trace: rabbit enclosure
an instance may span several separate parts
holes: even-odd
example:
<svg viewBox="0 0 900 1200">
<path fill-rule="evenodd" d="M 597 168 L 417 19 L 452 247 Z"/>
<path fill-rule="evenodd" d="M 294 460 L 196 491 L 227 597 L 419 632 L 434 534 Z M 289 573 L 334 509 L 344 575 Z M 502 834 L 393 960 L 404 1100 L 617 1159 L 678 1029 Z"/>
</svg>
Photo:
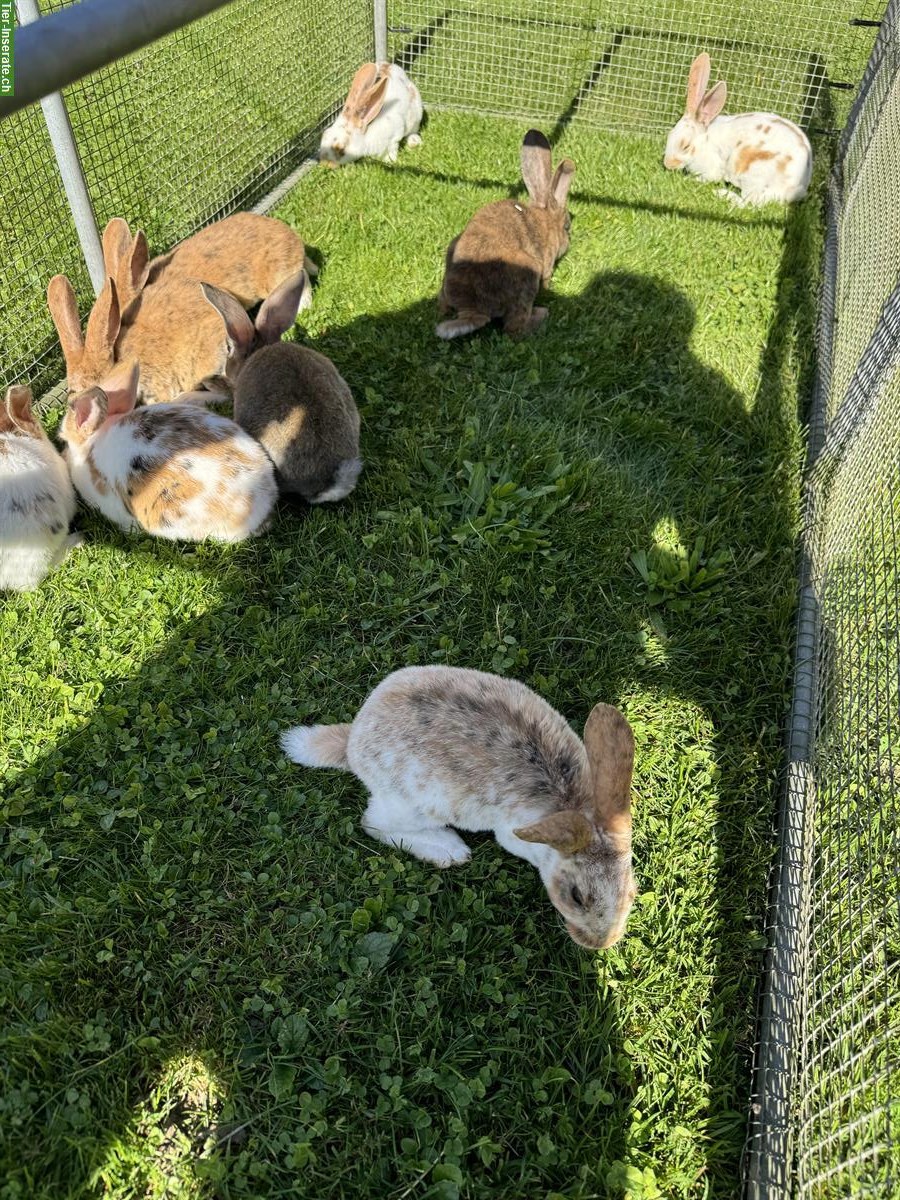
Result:
<svg viewBox="0 0 900 1200">
<path fill-rule="evenodd" d="M 695 0 L 515 2 L 235 0 L 62 89 L 96 224 L 124 215 L 158 251 L 235 209 L 269 210 L 299 231 L 321 268 L 312 305 L 289 336 L 327 353 L 350 384 L 362 414 L 364 473 L 352 497 L 325 510 L 280 509 L 267 532 L 239 546 L 177 544 L 123 534 L 86 508 L 77 517 L 87 541 L 34 593 L 5 596 L 0 616 L 0 803 L 5 821 L 0 928 L 2 1200 L 72 1197 L 632 1197 L 895 1197 L 900 1186 L 900 864 L 897 735 L 900 707 L 900 38 L 897 3 Z M 579 728 L 596 699 L 620 705 L 636 731 L 634 863 L 641 891 L 622 942 L 595 956 L 569 942 L 531 867 L 477 836 L 470 864 L 444 872 L 369 840 L 359 827 L 363 791 L 349 775 L 304 772 L 283 759 L 277 734 L 296 722 L 348 720 L 380 677 L 407 663 L 475 666 L 528 682 Z M 433 335 L 444 250 L 478 205 L 521 192 L 518 147 L 532 125 L 575 162 L 570 248 L 548 290 L 546 326 L 517 344 L 493 329 L 449 345 Z M 92 230 L 74 222 L 40 104 L 3 115 L 0 335 L 2 383 L 30 382 L 52 433 L 61 415 L 63 363 L 44 297 L 50 276 L 67 273 L 87 313 Z M 803 203 L 746 210 L 661 164 L 665 134 L 682 112 L 689 64 L 701 48 L 730 87 L 727 111 L 774 110 L 809 131 L 817 163 Z M 378 55 L 402 64 L 421 89 L 427 115 L 421 147 L 330 171 L 309 162 L 358 65 Z"/>
</svg>

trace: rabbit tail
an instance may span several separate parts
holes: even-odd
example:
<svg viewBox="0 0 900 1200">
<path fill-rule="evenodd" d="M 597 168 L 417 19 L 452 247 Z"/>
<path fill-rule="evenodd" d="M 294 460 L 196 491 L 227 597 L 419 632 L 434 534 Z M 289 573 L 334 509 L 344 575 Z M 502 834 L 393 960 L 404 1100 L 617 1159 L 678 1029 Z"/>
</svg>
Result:
<svg viewBox="0 0 900 1200">
<path fill-rule="evenodd" d="M 351 725 L 347 724 L 300 726 L 292 728 L 281 735 L 281 746 L 291 760 L 306 766 L 315 767 L 330 767 L 349 770 L 347 748 Z"/>
</svg>

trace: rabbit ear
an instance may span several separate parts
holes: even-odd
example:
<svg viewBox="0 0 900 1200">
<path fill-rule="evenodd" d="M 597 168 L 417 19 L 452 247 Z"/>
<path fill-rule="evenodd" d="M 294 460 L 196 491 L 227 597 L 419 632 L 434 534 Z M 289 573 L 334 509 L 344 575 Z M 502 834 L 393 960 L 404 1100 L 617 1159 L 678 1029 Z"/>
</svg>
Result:
<svg viewBox="0 0 900 1200">
<path fill-rule="evenodd" d="M 136 405 L 140 372 L 137 360 L 132 360 L 118 365 L 104 379 L 102 386 L 107 402 L 107 416 L 113 416 L 131 412 Z"/>
<path fill-rule="evenodd" d="M 108 409 L 107 395 L 101 387 L 93 387 L 73 397 L 69 402 L 69 410 L 74 415 L 75 425 L 81 435 L 87 436 L 94 432 L 103 422 L 106 418 Z"/>
<path fill-rule="evenodd" d="M 131 245 L 128 266 L 128 280 L 130 284 L 132 298 L 140 292 L 146 283 L 149 272 L 149 248 L 144 230 L 138 230 Z"/>
<path fill-rule="evenodd" d="M 565 207 L 567 197 L 575 171 L 575 163 L 569 159 L 563 159 L 557 167 L 552 180 L 551 189 L 552 199 L 559 208 Z"/>
<path fill-rule="evenodd" d="M 33 398 L 31 389 L 24 385 L 13 385 L 7 389 L 5 397 L 5 409 L 11 421 L 16 425 L 33 423 L 32 404 Z"/>
<path fill-rule="evenodd" d="M 103 257 L 107 275 L 117 279 L 120 265 L 129 252 L 131 245 L 131 234 L 127 222 L 122 218 L 114 217 L 107 223 L 102 236 L 102 245 Z"/>
<path fill-rule="evenodd" d="M 364 95 L 375 81 L 378 73 L 378 66 L 374 63 L 366 63 L 358 69 L 354 76 L 342 112 L 347 116 L 354 115 L 357 107 Z"/>
<path fill-rule="evenodd" d="M 113 348 L 120 329 L 121 321 L 117 289 L 113 279 L 108 277 L 89 315 L 86 327 L 84 341 L 85 351 L 93 357 L 114 359 Z"/>
<path fill-rule="evenodd" d="M 563 810 L 552 814 L 526 827 L 521 827 L 513 830 L 514 835 L 523 841 L 547 844 L 564 855 L 575 855 L 590 844 L 593 834 L 590 822 L 582 813 L 572 810 Z"/>
<path fill-rule="evenodd" d="M 63 275 L 56 275 L 48 282 L 47 299 L 49 309 L 57 331 L 68 371 L 71 372 L 80 359 L 84 349 L 84 344 L 76 300 L 73 288 L 67 277 Z"/>
<path fill-rule="evenodd" d="M 256 330 L 264 344 L 271 344 L 279 341 L 281 337 L 295 322 L 303 293 L 307 285 L 306 271 L 302 269 L 277 287 L 266 299 L 260 309 L 255 322 Z"/>
<path fill-rule="evenodd" d="M 624 716 L 614 706 L 598 703 L 590 713 L 584 730 L 584 741 L 592 776 L 594 813 L 598 825 L 610 833 L 631 836 L 631 784 L 634 756 L 634 740 L 631 728 Z"/>
<path fill-rule="evenodd" d="M 692 116 L 696 116 L 708 84 L 711 71 L 711 61 L 708 53 L 703 52 L 695 58 L 690 69 L 685 114 Z"/>
<path fill-rule="evenodd" d="M 387 88 L 391 78 L 386 73 L 370 87 L 358 102 L 353 115 L 355 119 L 364 129 L 378 116 L 385 102 Z"/>
<path fill-rule="evenodd" d="M 727 97 L 727 87 L 725 81 L 720 80 L 704 95 L 697 112 L 697 117 L 702 125 L 707 126 L 717 117 L 724 107 Z"/>
<path fill-rule="evenodd" d="M 547 207 L 551 194 L 551 150 L 548 140 L 542 132 L 531 128 L 526 134 L 521 147 L 520 158 L 522 176 L 532 202 L 539 207 Z"/>
<path fill-rule="evenodd" d="M 255 340 L 256 332 L 254 326 L 245 310 L 235 297 L 229 293 L 204 282 L 200 284 L 205 298 L 218 312 L 223 320 L 228 343 L 227 350 L 229 358 L 247 356 Z"/>
</svg>

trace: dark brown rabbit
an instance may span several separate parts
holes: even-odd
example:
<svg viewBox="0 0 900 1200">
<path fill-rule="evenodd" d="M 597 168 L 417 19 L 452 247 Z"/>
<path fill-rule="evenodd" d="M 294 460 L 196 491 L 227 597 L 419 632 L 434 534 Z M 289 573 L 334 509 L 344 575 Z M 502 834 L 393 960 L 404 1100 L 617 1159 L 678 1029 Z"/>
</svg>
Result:
<svg viewBox="0 0 900 1200">
<path fill-rule="evenodd" d="M 570 221 L 565 202 L 575 169 L 573 161 L 564 158 L 553 174 L 549 141 L 539 130 L 528 130 L 521 148 L 522 175 L 531 201 L 527 205 L 512 199 L 492 203 L 478 210 L 447 250 L 444 279 L 437 303 L 442 316 L 454 310 L 458 316 L 441 321 L 435 330 L 439 337 L 449 340 L 473 332 L 495 319 L 502 320 L 505 333 L 518 338 L 537 328 L 547 316 L 547 309 L 533 306 L 540 287 L 549 283 L 556 263 L 568 248 Z"/>
<path fill-rule="evenodd" d="M 281 342 L 259 350 L 250 357 L 239 374 L 234 395 L 234 421 L 259 441 L 275 465 L 276 481 L 280 491 L 300 495 L 313 505 L 342 499 L 353 490 L 361 469 L 359 454 L 359 415 L 348 386 L 329 358 L 309 348 Z"/>
</svg>

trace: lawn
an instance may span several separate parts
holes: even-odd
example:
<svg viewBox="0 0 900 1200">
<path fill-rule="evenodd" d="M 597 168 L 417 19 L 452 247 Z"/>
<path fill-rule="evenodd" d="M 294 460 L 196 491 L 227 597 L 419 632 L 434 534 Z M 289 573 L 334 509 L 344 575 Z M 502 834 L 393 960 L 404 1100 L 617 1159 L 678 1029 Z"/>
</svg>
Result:
<svg viewBox="0 0 900 1200">
<path fill-rule="evenodd" d="M 82 513 L 88 543 L 35 594 L 7 599 L 1 611 L 4 916 L 1 924 L 3 1200 L 73 1197 L 585 1197 L 732 1197 L 737 1195 L 790 650 L 801 443 L 797 409 L 809 368 L 820 211 L 816 197 L 792 211 L 737 212 L 700 184 L 662 171 L 656 142 L 570 128 L 556 149 L 576 159 L 571 250 L 556 271 L 545 329 L 518 345 L 493 332 L 445 345 L 432 334 L 444 246 L 477 204 L 505 195 L 515 179 L 522 124 L 436 112 L 421 147 L 396 163 L 310 173 L 278 210 L 305 235 L 322 267 L 313 308 L 296 336 L 332 356 L 362 409 L 365 473 L 351 499 L 326 511 L 280 511 L 269 533 L 241 547 L 181 546 L 126 536 Z M 540 691 L 579 728 L 596 699 L 621 704 L 637 733 L 635 855 L 641 894 L 623 942 L 595 956 L 569 942 L 532 869 L 479 837 L 471 864 L 443 873 L 370 841 L 359 829 L 363 792 L 352 776 L 298 769 L 280 755 L 278 732 L 303 719 L 348 720 L 381 676 L 407 663 L 446 662 L 516 675 Z"/>
</svg>

